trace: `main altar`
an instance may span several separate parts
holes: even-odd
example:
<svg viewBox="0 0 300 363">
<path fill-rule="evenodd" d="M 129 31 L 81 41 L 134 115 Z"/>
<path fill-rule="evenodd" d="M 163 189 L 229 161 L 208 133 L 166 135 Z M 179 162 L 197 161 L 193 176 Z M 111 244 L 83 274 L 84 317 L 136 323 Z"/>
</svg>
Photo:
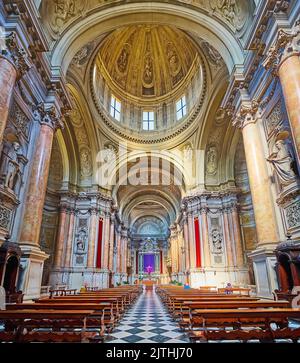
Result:
<svg viewBox="0 0 300 363">
<path fill-rule="evenodd" d="M 139 280 L 142 280 L 149 285 L 153 285 L 153 282 L 157 283 L 160 277 L 161 271 L 162 253 L 158 246 L 156 239 L 147 238 L 145 241 L 141 242 L 140 248 L 138 252 L 138 268 Z"/>
</svg>

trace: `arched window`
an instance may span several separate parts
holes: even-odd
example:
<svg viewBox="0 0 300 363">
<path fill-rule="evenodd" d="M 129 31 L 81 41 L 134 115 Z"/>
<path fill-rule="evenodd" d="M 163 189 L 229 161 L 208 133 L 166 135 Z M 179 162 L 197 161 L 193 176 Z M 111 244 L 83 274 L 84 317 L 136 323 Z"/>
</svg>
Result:
<svg viewBox="0 0 300 363">
<path fill-rule="evenodd" d="M 176 110 L 177 120 L 179 120 L 183 118 L 186 115 L 187 111 L 186 98 L 184 95 L 183 97 L 179 99 L 176 103 Z"/>
<path fill-rule="evenodd" d="M 154 116 L 154 112 L 152 111 L 144 111 L 143 114 L 143 130 L 149 131 L 154 130 L 154 122 L 155 124 Z"/>
<path fill-rule="evenodd" d="M 120 121 L 121 109 L 121 103 L 116 97 L 112 95 L 111 98 L 111 104 L 110 111 L 110 115 L 118 121 Z"/>
</svg>

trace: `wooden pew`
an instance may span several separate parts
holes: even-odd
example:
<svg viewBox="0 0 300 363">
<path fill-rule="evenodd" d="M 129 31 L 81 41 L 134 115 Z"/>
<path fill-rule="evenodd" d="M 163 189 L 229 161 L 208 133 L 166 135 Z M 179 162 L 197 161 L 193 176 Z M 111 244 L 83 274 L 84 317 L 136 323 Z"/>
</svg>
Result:
<svg viewBox="0 0 300 363">
<path fill-rule="evenodd" d="M 7 304 L 6 307 L 7 310 L 68 310 L 66 311 L 93 310 L 93 315 L 87 319 L 86 324 L 87 328 L 97 328 L 101 326 L 100 336 L 103 337 L 113 329 L 114 323 L 113 307 L 111 303 L 84 304 L 72 303 L 53 303 L 49 304 L 41 303 L 25 303 L 21 304 Z M 74 328 L 80 328 L 76 322 L 73 323 Z"/>
<path fill-rule="evenodd" d="M 229 301 L 226 301 L 196 301 L 192 302 L 190 301 L 186 301 L 182 302 L 181 307 L 180 313 L 178 315 L 178 322 L 181 330 L 192 329 L 198 327 L 202 325 L 202 318 L 198 319 L 195 316 L 194 311 L 205 309 L 241 309 L 274 308 L 289 308 L 289 302 L 285 301 L 278 302 L 274 305 L 274 301 L 267 300 L 247 301 L 237 301 L 233 300 Z"/>
<path fill-rule="evenodd" d="M 189 337 L 192 342 L 198 341 L 221 340 L 237 340 L 246 341 L 256 339 L 260 341 L 274 341 L 274 339 L 290 339 L 296 343 L 300 337 L 300 328 L 292 329 L 288 327 L 288 319 L 300 317 L 300 309 L 278 308 L 268 308 L 266 309 L 256 308 L 250 309 L 203 309 L 195 310 L 194 313 L 197 317 L 196 319 L 201 319 L 196 323 L 202 327 L 198 330 L 190 330 Z M 272 324 L 276 324 L 276 329 L 273 329 Z M 226 331 L 226 327 L 231 329 Z M 195 319 L 195 316 L 191 319 Z"/>
<path fill-rule="evenodd" d="M 218 293 L 237 294 L 235 293 L 242 294 L 248 296 L 250 296 L 251 289 L 249 288 L 238 288 L 234 287 L 230 288 L 229 287 L 227 288 L 220 288 L 218 289 Z"/>
<path fill-rule="evenodd" d="M 121 318 L 122 314 L 122 308 L 120 303 L 120 299 L 117 297 L 95 297 L 93 298 L 77 296 L 72 297 L 67 296 L 63 297 L 58 297 L 50 299 L 38 299 L 34 301 L 37 303 L 50 305 L 49 304 L 65 303 L 74 304 L 91 304 L 110 303 L 112 304 L 113 314 L 114 318 L 112 320 L 108 315 L 106 320 L 109 319 L 109 323 L 107 320 L 107 323 L 110 327 L 110 333 L 117 323 Z"/>
<path fill-rule="evenodd" d="M 260 299 L 258 298 L 252 297 L 227 295 L 207 296 L 181 296 L 175 295 L 177 296 L 171 296 L 167 302 L 166 304 L 169 311 L 175 320 L 181 310 L 181 306 L 182 302 L 187 301 L 196 301 L 194 302 L 201 301 L 212 302 L 219 301 L 217 302 L 226 301 L 237 301 L 235 302 L 244 301 L 257 301 Z"/>
<path fill-rule="evenodd" d="M 95 312 L 92 310 L 37 310 L 30 310 L 22 309 L 20 310 L 8 310 L 0 311 L 0 321 L 5 327 L 4 331 L 0 331 L 0 342 L 27 342 L 31 341 L 44 342 L 87 342 L 91 341 L 100 335 L 101 328 L 99 324 L 99 332 L 89 332 L 85 329 L 87 328 L 86 321 Z M 80 331 L 74 331 L 74 323 L 80 327 Z"/>
</svg>

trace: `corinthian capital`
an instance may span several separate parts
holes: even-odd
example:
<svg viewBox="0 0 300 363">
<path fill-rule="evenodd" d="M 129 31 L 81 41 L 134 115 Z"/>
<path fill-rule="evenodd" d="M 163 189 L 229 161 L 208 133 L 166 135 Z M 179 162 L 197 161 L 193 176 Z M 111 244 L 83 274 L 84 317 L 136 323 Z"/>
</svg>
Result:
<svg viewBox="0 0 300 363">
<path fill-rule="evenodd" d="M 11 33 L 5 37 L 5 48 L 6 49 L 2 50 L 0 54 L 10 61 L 10 63 L 12 63 L 15 68 L 17 72 L 17 77 L 20 78 L 28 71 L 30 67 L 29 62 L 27 58 L 26 53 L 23 48 L 20 47 L 17 42 L 16 38 L 16 34 L 13 32 Z"/>
<path fill-rule="evenodd" d="M 300 21 L 298 20 L 294 28 L 289 32 L 285 30 L 281 29 L 278 32 L 277 38 L 274 44 L 270 48 L 267 53 L 263 65 L 267 70 L 271 69 L 275 75 L 277 75 L 278 69 L 283 61 L 289 56 L 293 54 L 299 54 L 300 52 L 299 42 L 300 28 Z"/>
<path fill-rule="evenodd" d="M 251 123 L 255 123 L 257 120 L 259 112 L 259 104 L 256 100 L 251 102 L 242 104 L 240 110 L 233 121 L 233 126 L 234 126 L 238 128 L 243 128 L 246 126 Z"/>
<path fill-rule="evenodd" d="M 63 123 L 61 119 L 57 114 L 56 108 L 53 106 L 46 107 L 44 103 L 41 103 L 36 106 L 33 107 L 34 114 L 36 119 L 40 122 L 41 125 L 46 125 L 50 127 L 55 131 L 60 128 L 63 128 Z"/>
</svg>

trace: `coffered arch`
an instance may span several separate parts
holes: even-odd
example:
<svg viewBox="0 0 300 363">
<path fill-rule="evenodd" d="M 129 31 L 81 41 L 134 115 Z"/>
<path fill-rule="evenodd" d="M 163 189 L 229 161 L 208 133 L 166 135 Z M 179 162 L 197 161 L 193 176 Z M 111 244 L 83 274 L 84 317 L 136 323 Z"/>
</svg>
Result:
<svg viewBox="0 0 300 363">
<path fill-rule="evenodd" d="M 177 27 L 180 23 L 180 29 L 187 31 L 196 36 L 206 40 L 215 48 L 219 51 L 227 66 L 230 74 L 236 65 L 241 65 L 244 63 L 245 55 L 241 42 L 235 35 L 233 30 L 223 24 L 215 18 L 197 9 L 172 4 L 153 2 L 140 2 L 140 3 L 121 5 L 108 8 L 100 12 L 96 11 L 83 18 L 79 18 L 61 33 L 60 39 L 56 42 L 52 50 L 51 59 L 52 66 L 54 71 L 65 74 L 71 61 L 78 50 L 85 44 L 92 41 L 101 34 L 106 33 L 122 26 L 126 26 L 139 23 L 148 24 L 165 24 Z"/>
</svg>

